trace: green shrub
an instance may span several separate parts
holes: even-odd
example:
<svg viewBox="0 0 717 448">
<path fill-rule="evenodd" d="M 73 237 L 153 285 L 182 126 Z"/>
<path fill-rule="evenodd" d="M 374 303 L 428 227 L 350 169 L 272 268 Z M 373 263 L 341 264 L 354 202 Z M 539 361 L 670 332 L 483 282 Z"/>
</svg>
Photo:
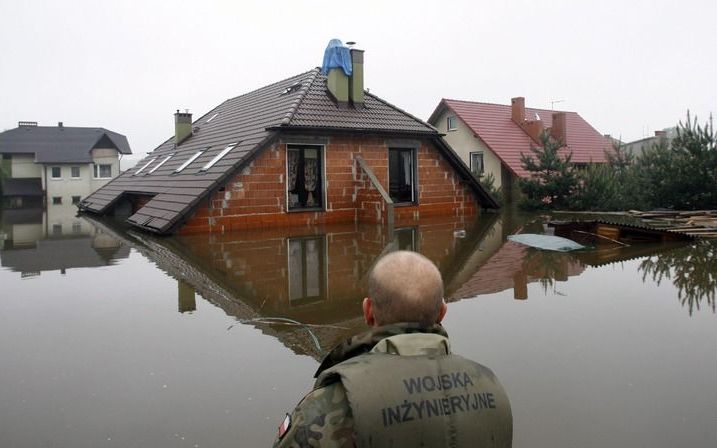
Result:
<svg viewBox="0 0 717 448">
<path fill-rule="evenodd" d="M 520 187 L 524 197 L 520 204 L 523 209 L 555 209 L 566 208 L 569 204 L 569 199 L 576 189 L 578 181 L 574 168 L 571 163 L 572 154 L 566 150 L 561 152 L 565 147 L 563 142 L 551 139 L 547 132 L 543 132 L 540 137 L 542 147 L 531 147 L 532 156 L 521 154 L 521 162 L 523 166 L 530 174 L 530 179 L 520 179 Z"/>
</svg>

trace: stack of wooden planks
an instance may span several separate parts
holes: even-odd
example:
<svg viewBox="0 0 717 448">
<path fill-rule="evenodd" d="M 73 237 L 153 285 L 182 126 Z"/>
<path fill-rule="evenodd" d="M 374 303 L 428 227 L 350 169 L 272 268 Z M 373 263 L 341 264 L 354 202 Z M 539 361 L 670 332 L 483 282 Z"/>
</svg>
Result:
<svg viewBox="0 0 717 448">
<path fill-rule="evenodd" d="M 682 233 L 704 238 L 717 238 L 717 210 L 683 211 L 665 211 L 661 210 L 649 211 L 642 211 L 630 210 L 629 215 L 639 219 L 644 224 L 657 229 L 666 230 Z"/>
</svg>

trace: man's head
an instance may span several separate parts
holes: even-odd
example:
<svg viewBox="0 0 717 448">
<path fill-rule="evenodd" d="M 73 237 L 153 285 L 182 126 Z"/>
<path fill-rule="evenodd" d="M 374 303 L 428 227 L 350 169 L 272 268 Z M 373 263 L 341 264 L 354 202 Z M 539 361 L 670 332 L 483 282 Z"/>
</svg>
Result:
<svg viewBox="0 0 717 448">
<path fill-rule="evenodd" d="M 443 283 L 440 272 L 432 262 L 422 255 L 407 251 L 397 251 L 383 257 L 373 267 L 368 279 L 369 297 L 364 299 L 363 308 L 366 323 L 371 326 L 378 326 L 401 322 L 418 322 L 426 326 L 441 322 L 446 312 L 447 308 L 443 300 Z"/>
</svg>

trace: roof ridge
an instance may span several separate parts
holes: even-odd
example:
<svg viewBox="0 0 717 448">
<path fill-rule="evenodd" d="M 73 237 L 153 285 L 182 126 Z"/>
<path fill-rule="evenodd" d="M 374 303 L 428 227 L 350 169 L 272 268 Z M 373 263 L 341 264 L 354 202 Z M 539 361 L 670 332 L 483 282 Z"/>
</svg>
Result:
<svg viewBox="0 0 717 448">
<path fill-rule="evenodd" d="M 312 69 L 302 73 L 288 77 L 270 84 L 260 87 L 248 92 L 239 95 L 234 97 L 230 97 L 221 104 L 227 103 L 226 102 L 250 95 L 257 92 L 287 81 L 293 78 L 297 78 L 302 76 L 307 75 L 312 72 L 318 70 L 318 66 L 317 68 Z"/>
<path fill-rule="evenodd" d="M 281 120 L 280 125 L 287 125 L 291 122 L 311 87 L 316 81 L 320 68 L 317 67 L 306 73 L 310 73 L 309 77 L 309 81 L 307 84 L 303 84 L 297 96 L 291 104 L 289 110 Z"/>
<path fill-rule="evenodd" d="M 383 103 L 388 106 L 402 113 L 437 133 L 439 132 L 434 126 L 418 118 L 414 115 L 391 103 L 373 94 L 366 90 L 364 94 L 370 96 L 376 100 Z"/>
<path fill-rule="evenodd" d="M 442 101 L 449 101 L 465 103 L 476 104 L 490 105 L 506 107 L 511 107 L 511 104 L 504 104 L 493 102 L 480 101 L 466 100 L 455 99 L 449 98 L 442 98 Z M 567 110 L 559 110 L 539 108 L 537 107 L 526 106 L 525 108 L 535 110 L 547 112 L 554 112 L 577 113 L 579 112 Z"/>
</svg>

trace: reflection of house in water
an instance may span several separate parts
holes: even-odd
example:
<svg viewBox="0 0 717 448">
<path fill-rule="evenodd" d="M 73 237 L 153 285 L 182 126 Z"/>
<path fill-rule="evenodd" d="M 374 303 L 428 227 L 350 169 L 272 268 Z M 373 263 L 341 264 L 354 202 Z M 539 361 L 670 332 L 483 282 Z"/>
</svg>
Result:
<svg viewBox="0 0 717 448">
<path fill-rule="evenodd" d="M 116 259 L 129 257 L 129 247 L 121 244 L 118 240 L 105 233 L 99 232 L 97 228 L 81 217 L 76 217 L 76 208 L 70 205 L 50 207 L 46 212 L 42 208 L 28 209 L 11 209 L 2 211 L 2 241 L 0 247 L 0 266 L 19 272 L 24 276 L 38 275 L 43 271 L 59 270 L 64 274 L 68 268 L 95 267 L 110 265 Z"/>
<path fill-rule="evenodd" d="M 581 263 L 566 253 L 550 252 L 542 252 L 514 242 L 506 241 L 475 273 L 471 278 L 467 281 L 453 294 L 452 298 L 457 299 L 471 297 L 478 295 L 495 293 L 512 288 L 514 292 L 514 299 L 528 299 L 528 283 L 544 280 L 567 281 L 569 276 L 578 276 L 586 269 Z"/>
<path fill-rule="evenodd" d="M 463 265 L 470 262 L 473 253 L 498 219 L 498 215 L 486 215 L 479 221 L 466 224 L 459 221 L 433 220 L 422 222 L 420 226 L 400 228 L 388 233 L 379 226 L 350 224 L 320 228 L 267 229 L 220 235 L 198 235 L 168 238 L 159 238 L 133 231 L 117 232 L 117 237 L 122 238 L 178 281 L 178 308 L 180 312 L 196 309 L 194 291 L 240 321 L 254 324 L 264 332 L 276 337 L 297 353 L 318 357 L 341 340 L 365 328 L 360 303 L 365 295 L 368 272 L 380 255 L 399 249 L 414 250 L 424 254 L 436 263 L 446 279 L 446 287 L 449 292 L 457 287 L 453 280 L 463 275 Z M 105 224 L 98 222 L 103 229 Z"/>
</svg>

